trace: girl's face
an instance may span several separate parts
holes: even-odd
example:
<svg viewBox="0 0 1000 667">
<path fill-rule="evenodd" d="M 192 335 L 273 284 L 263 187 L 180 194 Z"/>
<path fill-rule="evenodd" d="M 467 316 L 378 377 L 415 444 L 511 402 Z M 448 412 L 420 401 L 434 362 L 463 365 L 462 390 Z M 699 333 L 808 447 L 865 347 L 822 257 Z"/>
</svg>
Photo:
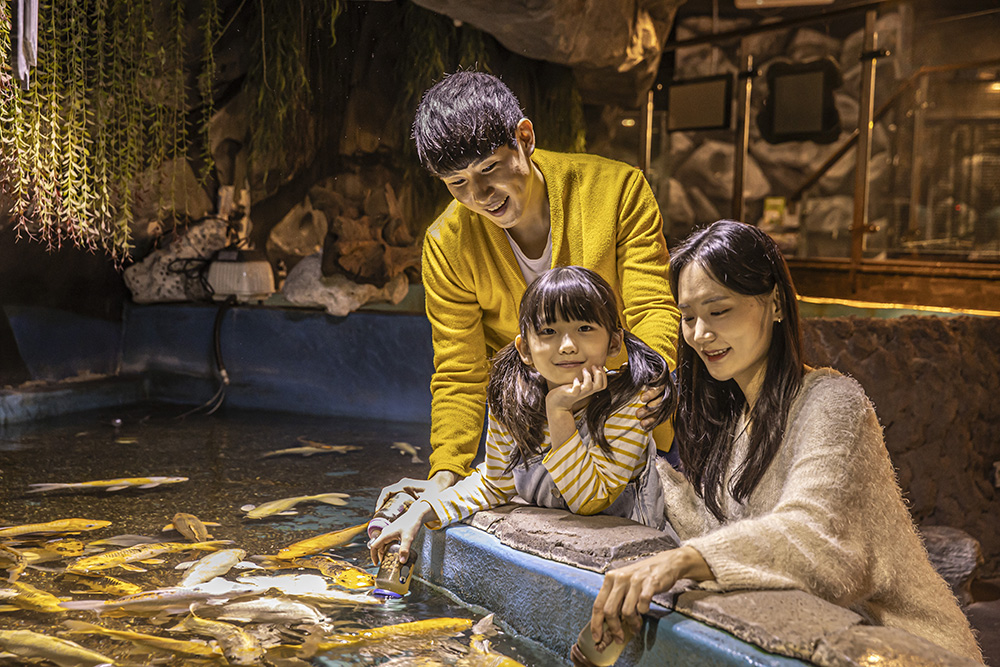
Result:
<svg viewBox="0 0 1000 667">
<path fill-rule="evenodd" d="M 692 262 L 680 271 L 678 283 L 678 307 L 681 312 L 681 323 L 684 339 L 696 352 L 713 378 L 720 381 L 735 380 L 750 405 L 754 403 L 764 376 L 774 323 L 781 315 L 773 292 L 763 297 L 739 294 L 720 284 L 698 262 Z"/>
<path fill-rule="evenodd" d="M 571 383 L 576 379 L 582 379 L 582 370 L 603 367 L 609 357 L 617 355 L 621 347 L 621 333 L 616 331 L 614 335 L 599 324 L 580 320 L 565 320 L 560 317 L 556 321 L 546 325 L 536 332 L 529 332 L 526 342 L 520 335 L 514 341 L 524 363 L 534 367 L 546 380 L 549 390 Z"/>
</svg>

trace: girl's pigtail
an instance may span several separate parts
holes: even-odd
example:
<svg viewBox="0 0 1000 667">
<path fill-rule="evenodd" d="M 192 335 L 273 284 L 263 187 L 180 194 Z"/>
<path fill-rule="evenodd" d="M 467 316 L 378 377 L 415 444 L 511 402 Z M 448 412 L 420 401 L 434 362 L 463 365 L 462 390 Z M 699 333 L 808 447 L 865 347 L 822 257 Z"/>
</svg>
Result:
<svg viewBox="0 0 1000 667">
<path fill-rule="evenodd" d="M 610 446 L 604 433 L 604 425 L 613 413 L 619 410 L 629 403 L 643 387 L 664 384 L 664 394 L 654 417 L 657 425 L 672 416 L 677 404 L 677 394 L 666 363 L 660 355 L 632 333 L 623 330 L 623 343 L 628 356 L 628 361 L 617 373 L 610 376 L 607 389 L 595 395 L 588 406 L 586 415 L 589 431 L 604 452 L 610 455 Z"/>
<path fill-rule="evenodd" d="M 546 385 L 543 378 L 532 368 L 523 362 L 515 346 L 512 342 L 503 348 L 493 357 L 487 394 L 489 409 L 494 418 L 506 428 L 514 440 L 515 448 L 507 468 L 508 472 L 521 462 L 540 452 L 544 438 Z"/>
</svg>

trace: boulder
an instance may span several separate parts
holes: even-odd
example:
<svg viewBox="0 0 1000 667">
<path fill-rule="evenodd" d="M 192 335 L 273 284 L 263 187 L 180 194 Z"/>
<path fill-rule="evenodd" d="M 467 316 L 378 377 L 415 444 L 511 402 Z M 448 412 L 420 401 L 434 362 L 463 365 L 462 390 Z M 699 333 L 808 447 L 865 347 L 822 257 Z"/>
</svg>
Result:
<svg viewBox="0 0 1000 667">
<path fill-rule="evenodd" d="M 418 5 L 471 25 L 492 35 L 508 50 L 526 57 L 572 67 L 585 103 L 619 103 L 625 106 L 638 106 L 656 75 L 663 46 L 670 32 L 676 10 L 683 0 L 640 0 L 635 3 L 608 2 L 604 0 L 549 0 L 542 2 L 502 4 L 489 0 L 415 0 Z"/>
<path fill-rule="evenodd" d="M 979 542 L 963 530 L 946 526 L 921 526 L 920 532 L 930 560 L 935 569 L 947 582 L 963 606 L 970 604 L 973 600 L 970 588 L 979 566 L 984 560 Z"/>
<path fill-rule="evenodd" d="M 322 306 L 330 315 L 342 317 L 368 303 L 377 302 L 386 302 L 397 304 L 405 298 L 409 289 L 409 281 L 404 274 L 397 275 L 382 288 L 367 284 L 358 284 L 341 275 L 323 278 L 321 270 L 321 254 L 317 253 L 301 260 L 288 275 L 284 282 L 281 292 L 291 303 L 304 306 Z"/>
<path fill-rule="evenodd" d="M 212 255 L 227 245 L 227 222 L 214 218 L 209 218 L 200 224 L 189 229 L 164 248 L 151 252 L 141 261 L 125 269 L 123 277 L 135 303 L 177 302 L 208 298 L 207 294 L 201 282 L 200 275 Z"/>
</svg>

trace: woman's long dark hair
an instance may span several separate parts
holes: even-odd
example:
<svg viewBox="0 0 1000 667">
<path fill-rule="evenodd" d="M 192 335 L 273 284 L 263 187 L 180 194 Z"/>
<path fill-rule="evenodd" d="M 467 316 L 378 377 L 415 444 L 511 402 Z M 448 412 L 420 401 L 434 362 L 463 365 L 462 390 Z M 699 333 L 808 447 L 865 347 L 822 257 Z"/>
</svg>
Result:
<svg viewBox="0 0 1000 667">
<path fill-rule="evenodd" d="M 785 261 L 774 241 L 757 227 L 729 220 L 720 220 L 694 233 L 670 254 L 670 278 L 673 297 L 677 300 L 680 273 L 689 265 L 698 264 L 717 282 L 738 294 L 763 297 L 775 291 L 781 317 L 774 325 L 761 392 L 753 406 L 749 406 L 749 440 L 747 457 L 733 476 L 728 490 L 736 501 L 742 503 L 752 494 L 773 460 L 781 443 L 791 402 L 801 386 L 804 370 L 802 359 L 799 319 L 794 287 Z M 696 352 L 681 336 L 679 341 L 677 374 L 679 401 L 675 429 L 679 455 L 686 475 L 717 520 L 725 519 L 721 504 L 726 469 L 730 462 L 736 427 L 747 402 L 735 380 L 719 381 L 713 378 Z"/>
<path fill-rule="evenodd" d="M 615 293 L 605 280 L 591 270 L 575 266 L 553 268 L 541 275 L 529 285 L 521 301 L 519 311 L 519 331 L 524 341 L 558 319 L 590 322 L 604 328 L 612 336 L 621 329 Z M 493 357 L 487 396 L 491 414 L 509 430 L 517 446 L 508 465 L 508 471 L 541 451 L 546 423 L 545 399 L 548 392 L 547 382 L 537 370 L 522 361 L 512 342 Z M 628 355 L 628 363 L 617 373 L 609 374 L 607 387 L 592 396 L 586 410 L 586 422 L 591 435 L 605 452 L 610 454 L 610 446 L 604 434 L 604 424 L 613 413 L 628 404 L 645 385 L 667 384 L 656 417 L 658 423 L 669 417 L 676 407 L 676 393 L 670 380 L 667 364 L 660 355 L 631 333 L 623 330 L 623 343 Z"/>
</svg>

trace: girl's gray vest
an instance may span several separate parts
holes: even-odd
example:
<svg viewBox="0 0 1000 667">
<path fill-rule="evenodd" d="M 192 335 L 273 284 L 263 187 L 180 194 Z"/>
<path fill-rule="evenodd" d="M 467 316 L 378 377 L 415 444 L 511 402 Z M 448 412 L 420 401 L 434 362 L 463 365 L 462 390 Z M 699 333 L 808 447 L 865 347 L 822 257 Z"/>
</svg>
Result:
<svg viewBox="0 0 1000 667">
<path fill-rule="evenodd" d="M 612 504 L 600 514 L 624 517 L 662 531 L 666 525 L 664 502 L 660 479 L 654 463 L 656 452 L 655 442 L 649 436 L 645 465 L 637 470 L 633 478 Z M 549 472 L 542 463 L 543 453 L 527 459 L 527 467 L 521 462 L 512 471 L 518 496 L 528 504 L 544 507 L 568 510 L 568 506 L 562 497 Z M 576 421 L 576 426 L 583 442 L 591 442 L 591 448 L 598 449 L 599 445 L 590 438 L 585 418 L 581 416 Z"/>
</svg>

